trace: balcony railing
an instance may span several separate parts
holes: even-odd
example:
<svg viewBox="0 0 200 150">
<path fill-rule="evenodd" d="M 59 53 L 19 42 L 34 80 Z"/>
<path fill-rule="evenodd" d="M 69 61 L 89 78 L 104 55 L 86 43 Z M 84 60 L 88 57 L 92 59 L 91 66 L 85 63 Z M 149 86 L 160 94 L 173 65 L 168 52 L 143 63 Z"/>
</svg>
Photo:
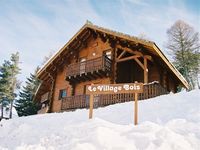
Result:
<svg viewBox="0 0 200 150">
<path fill-rule="evenodd" d="M 111 104 L 120 103 L 131 101 L 135 100 L 134 99 L 134 94 L 132 93 L 128 93 L 124 94 L 113 94 L 95 95 L 94 98 L 94 108 L 106 106 Z M 89 106 L 89 95 L 79 95 L 75 96 L 67 97 L 63 99 L 62 98 L 62 102 L 61 109 L 62 111 L 78 109 L 79 108 L 88 108 Z M 138 100 L 142 100 L 155 97 L 161 95 L 166 94 L 168 93 L 166 89 L 164 89 L 158 82 L 154 82 L 156 83 L 145 84 L 143 93 L 139 94 Z"/>
<path fill-rule="evenodd" d="M 79 77 L 83 75 L 87 75 L 89 73 L 93 74 L 98 73 L 98 75 L 102 76 L 107 75 L 104 73 L 110 73 L 111 71 L 112 62 L 107 56 L 103 56 L 93 59 L 87 60 L 83 62 L 74 63 L 67 66 L 67 71 L 66 76 L 67 80 L 71 80 L 69 79 Z"/>
</svg>

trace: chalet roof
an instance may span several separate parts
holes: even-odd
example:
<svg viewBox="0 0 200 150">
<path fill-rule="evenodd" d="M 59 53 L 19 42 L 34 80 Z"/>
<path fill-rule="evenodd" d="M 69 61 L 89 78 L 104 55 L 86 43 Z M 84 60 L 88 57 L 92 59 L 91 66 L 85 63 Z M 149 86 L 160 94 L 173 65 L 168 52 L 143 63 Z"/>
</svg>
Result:
<svg viewBox="0 0 200 150">
<path fill-rule="evenodd" d="M 38 79 L 52 63 L 53 64 L 56 59 L 65 51 L 69 50 L 70 43 L 71 45 L 85 29 L 88 29 L 110 35 L 132 42 L 137 43 L 135 44 L 140 44 L 149 49 L 153 53 L 159 56 L 165 63 L 174 74 L 186 88 L 189 88 L 187 81 L 185 79 L 180 73 L 174 66 L 167 58 L 159 48 L 153 41 L 151 41 L 144 39 L 139 38 L 134 36 L 130 36 L 130 35 L 115 31 L 105 28 L 95 25 L 87 21 L 85 25 L 66 43 L 61 49 L 46 62 L 42 68 L 38 71 L 37 75 Z"/>
</svg>

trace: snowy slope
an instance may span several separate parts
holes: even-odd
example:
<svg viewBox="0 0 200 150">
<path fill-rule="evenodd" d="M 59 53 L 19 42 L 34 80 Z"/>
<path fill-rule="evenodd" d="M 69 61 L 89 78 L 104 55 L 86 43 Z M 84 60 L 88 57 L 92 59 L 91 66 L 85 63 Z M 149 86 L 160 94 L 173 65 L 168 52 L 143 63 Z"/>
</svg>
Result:
<svg viewBox="0 0 200 150">
<path fill-rule="evenodd" d="M 37 115 L 29 117 L 23 117 L 0 122 L 0 149 L 15 149 L 19 150 L 23 149 L 25 150 L 29 149 L 33 150 L 37 149 L 68 150 L 147 150 L 200 150 L 200 90 L 196 90 L 189 93 L 185 92 L 157 97 L 150 100 L 140 101 L 139 104 L 139 126 L 133 126 L 133 102 L 129 102 L 110 106 L 103 108 L 96 109 L 94 112 L 94 119 L 88 121 L 88 110 L 84 109 L 73 112 L 58 113 L 41 115 Z"/>
</svg>

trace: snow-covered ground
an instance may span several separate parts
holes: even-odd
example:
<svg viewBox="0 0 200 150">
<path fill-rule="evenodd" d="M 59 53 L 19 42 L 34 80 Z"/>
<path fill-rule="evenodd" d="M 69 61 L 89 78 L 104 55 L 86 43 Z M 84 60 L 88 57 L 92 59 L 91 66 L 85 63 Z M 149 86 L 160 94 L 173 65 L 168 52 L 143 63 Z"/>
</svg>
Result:
<svg viewBox="0 0 200 150">
<path fill-rule="evenodd" d="M 139 102 L 139 125 L 134 127 L 133 120 L 133 109 L 134 103 L 130 102 L 119 104 L 97 109 L 94 112 L 94 118 L 91 120 L 88 119 L 88 110 L 84 109 L 73 112 L 57 113 L 18 118 L 10 120 L 5 120 L 0 123 L 0 149 L 35 150 L 35 149 L 62 150 L 141 150 L 200 150 L 200 90 L 197 90 L 189 92 L 183 92 L 175 94 L 166 95 Z"/>
</svg>

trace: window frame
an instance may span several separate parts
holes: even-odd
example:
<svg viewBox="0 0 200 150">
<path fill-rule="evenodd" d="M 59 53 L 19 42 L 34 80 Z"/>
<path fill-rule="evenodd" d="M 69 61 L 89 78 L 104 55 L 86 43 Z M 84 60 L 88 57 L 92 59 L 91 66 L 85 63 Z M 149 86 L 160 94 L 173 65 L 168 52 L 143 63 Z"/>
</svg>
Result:
<svg viewBox="0 0 200 150">
<path fill-rule="evenodd" d="M 67 89 L 60 89 L 59 92 L 59 98 L 58 99 L 60 100 L 66 97 L 67 97 Z M 63 92 L 65 92 L 65 96 L 63 96 Z"/>
</svg>

